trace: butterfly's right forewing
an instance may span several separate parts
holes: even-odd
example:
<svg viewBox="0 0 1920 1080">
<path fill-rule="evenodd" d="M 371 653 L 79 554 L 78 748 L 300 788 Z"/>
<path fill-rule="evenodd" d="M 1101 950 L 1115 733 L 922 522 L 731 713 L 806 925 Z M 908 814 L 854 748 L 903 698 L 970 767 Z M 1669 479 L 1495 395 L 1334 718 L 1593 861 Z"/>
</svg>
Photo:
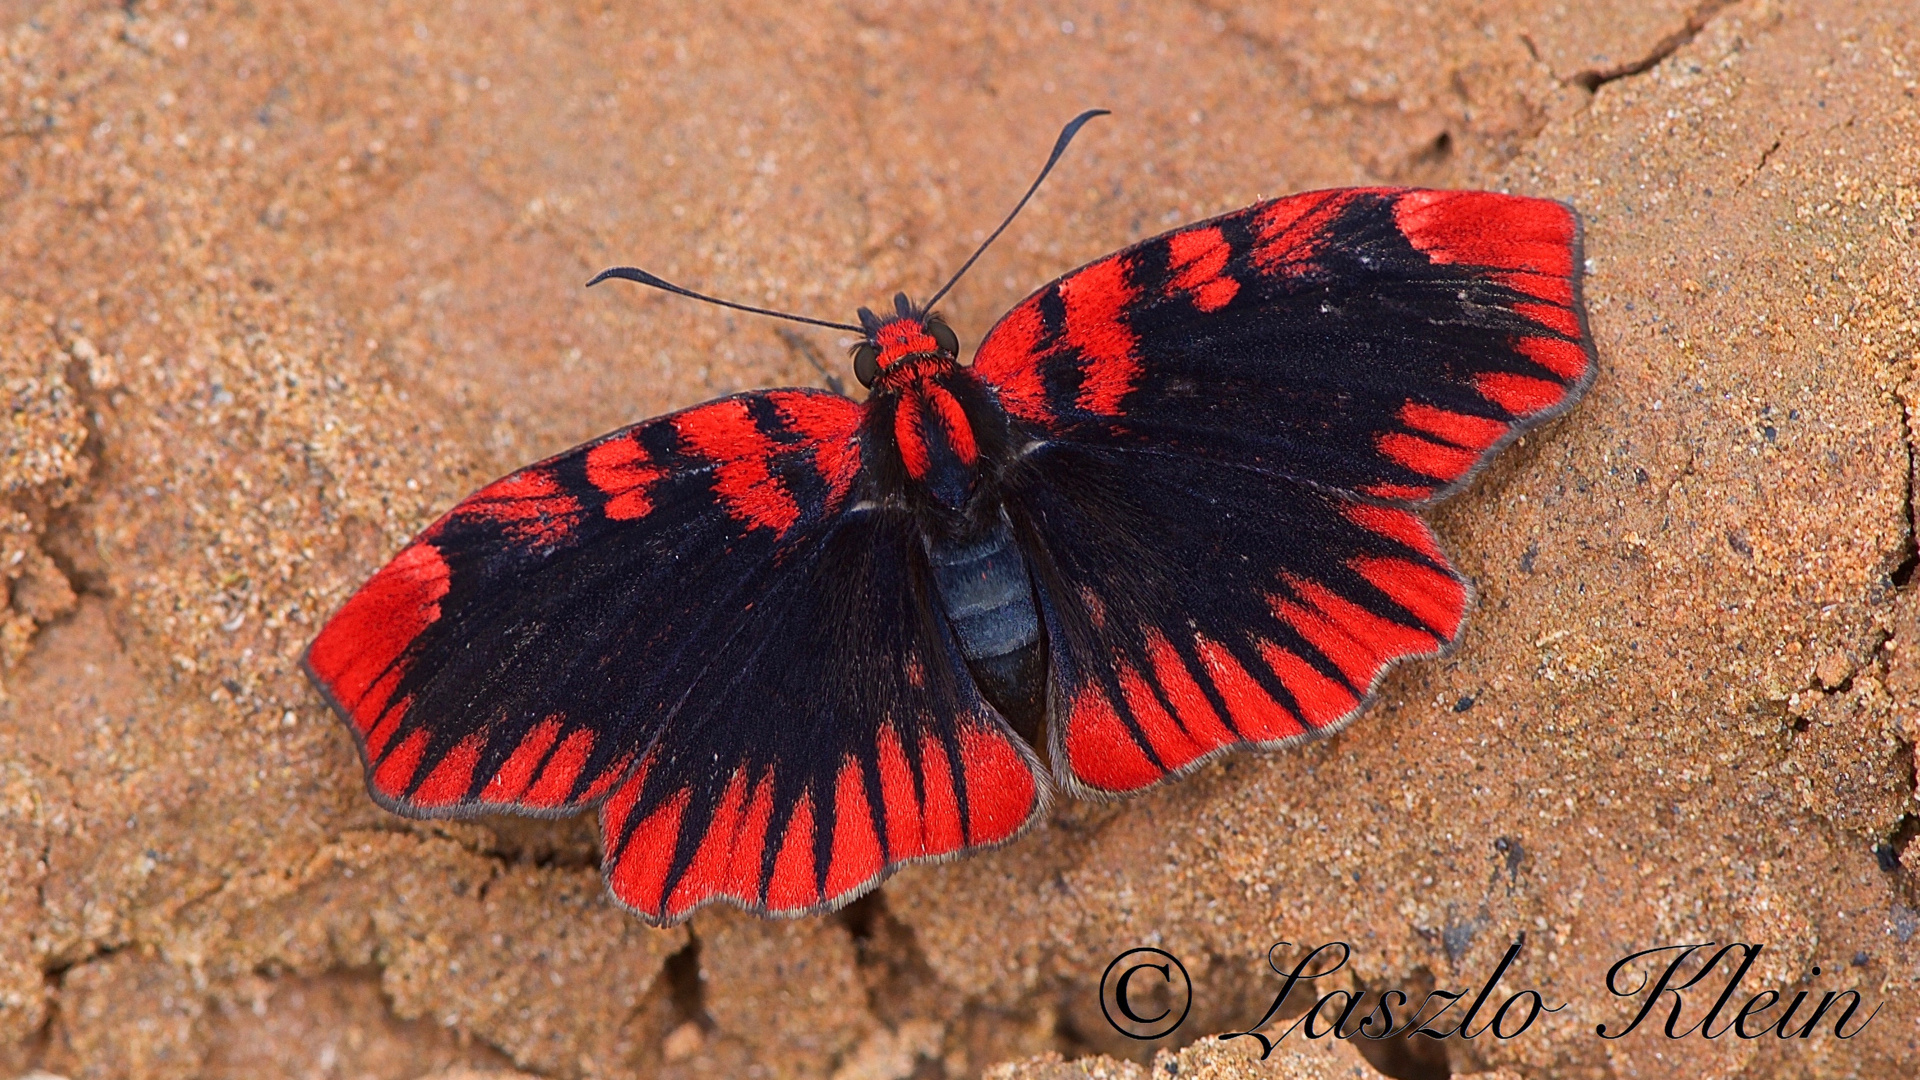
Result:
<svg viewBox="0 0 1920 1080">
<path fill-rule="evenodd" d="M 567 812 L 600 805 L 608 882 L 619 899 L 653 921 L 674 921 L 714 898 L 785 914 L 831 906 L 855 896 L 900 863 L 1007 839 L 1033 816 L 1042 792 L 1032 756 L 972 687 L 945 623 L 928 605 L 925 564 L 911 518 L 864 498 L 863 407 L 836 395 L 785 389 L 740 395 L 646 422 L 515 473 L 463 501 L 382 569 L 329 623 L 308 651 L 308 668 L 358 738 L 374 797 L 393 810 L 418 815 Z"/>
</svg>

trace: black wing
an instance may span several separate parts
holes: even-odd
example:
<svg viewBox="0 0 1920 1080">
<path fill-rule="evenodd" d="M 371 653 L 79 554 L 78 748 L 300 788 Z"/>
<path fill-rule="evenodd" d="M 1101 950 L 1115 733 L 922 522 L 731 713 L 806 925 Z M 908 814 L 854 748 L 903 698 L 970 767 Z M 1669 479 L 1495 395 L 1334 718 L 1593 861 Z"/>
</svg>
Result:
<svg viewBox="0 0 1920 1080">
<path fill-rule="evenodd" d="M 1053 658 L 1053 759 L 1068 785 L 1111 792 L 1139 788 L 1229 745 L 1272 743 L 1332 729 L 1357 712 L 1393 661 L 1442 649 L 1457 633 L 1467 594 L 1424 523 L 1405 509 L 1446 495 L 1517 432 L 1571 405 L 1596 370 L 1578 296 L 1579 236 L 1572 210 L 1557 202 L 1479 192 L 1349 189 L 1285 197 L 1151 239 L 1068 274 L 1019 304 L 983 340 L 972 368 L 1032 437 L 1009 493 L 1043 596 Z"/>
<path fill-rule="evenodd" d="M 864 408 L 838 396 L 803 390 L 739 395 L 637 425 L 504 478 L 462 502 L 381 570 L 329 623 L 308 651 L 308 669 L 357 736 L 375 799 L 403 814 L 444 815 L 503 811 L 556 814 L 600 804 L 607 879 L 617 898 L 654 922 L 676 921 L 716 897 L 764 912 L 799 913 L 851 900 L 899 864 L 1010 838 L 1037 812 L 1043 790 L 1032 754 L 975 692 L 943 621 L 928 607 L 925 560 L 910 519 L 861 499 Z"/>
</svg>

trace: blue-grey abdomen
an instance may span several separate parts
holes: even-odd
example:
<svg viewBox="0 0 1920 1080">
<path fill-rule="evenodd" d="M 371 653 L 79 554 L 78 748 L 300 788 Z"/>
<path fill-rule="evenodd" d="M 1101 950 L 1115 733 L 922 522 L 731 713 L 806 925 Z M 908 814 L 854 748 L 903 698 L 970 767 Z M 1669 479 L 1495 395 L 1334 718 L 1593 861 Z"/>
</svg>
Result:
<svg viewBox="0 0 1920 1080">
<path fill-rule="evenodd" d="M 928 553 L 939 598 L 959 641 L 963 653 L 970 661 L 1006 655 L 1039 639 L 1039 627 L 1027 567 L 1004 516 L 996 518 L 995 527 L 976 540 L 960 543 L 929 542 Z"/>
<path fill-rule="evenodd" d="M 1030 743 L 1037 740 L 1044 710 L 1046 667 L 1040 624 L 1027 564 L 1004 515 L 995 515 L 993 526 L 980 536 L 964 541 L 927 541 L 927 552 L 939 601 L 982 694 Z"/>
</svg>

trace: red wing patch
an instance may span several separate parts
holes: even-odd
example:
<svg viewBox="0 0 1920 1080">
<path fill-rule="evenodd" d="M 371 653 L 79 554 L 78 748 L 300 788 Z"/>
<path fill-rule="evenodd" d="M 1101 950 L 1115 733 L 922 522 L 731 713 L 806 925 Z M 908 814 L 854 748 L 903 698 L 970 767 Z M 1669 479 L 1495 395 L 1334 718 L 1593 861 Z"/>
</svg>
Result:
<svg viewBox="0 0 1920 1080">
<path fill-rule="evenodd" d="M 404 699 L 395 701 L 393 694 L 408 666 L 407 650 L 413 641 L 441 616 L 440 602 L 449 589 L 449 567 L 432 542 L 423 539 L 406 548 L 361 588 L 328 623 L 308 650 L 307 669 L 326 689 L 330 699 L 366 744 L 381 721 L 405 712 Z"/>
<path fill-rule="evenodd" d="M 555 544 L 564 541 L 584 513 L 580 500 L 565 490 L 550 468 L 535 467 L 518 472 L 485 487 L 463 502 L 455 512 L 472 518 L 497 523 L 508 540 L 530 546 Z"/>
<path fill-rule="evenodd" d="M 1229 303 L 1240 289 L 1239 283 L 1224 274 L 1232 250 L 1219 228 L 1201 228 L 1176 233 L 1168 238 L 1170 268 L 1176 271 L 1170 285 L 1189 296 L 1195 308 L 1203 312 L 1215 311 Z"/>
<path fill-rule="evenodd" d="M 667 471 L 652 463 L 646 451 L 633 434 L 622 434 L 590 447 L 586 454 L 586 472 L 588 480 L 607 497 L 601 512 L 615 520 L 630 520 L 644 517 L 654 509 L 647 491 L 667 476 Z"/>
<path fill-rule="evenodd" d="M 782 533 L 798 521 L 800 510 L 791 493 L 771 467 L 777 446 L 750 414 L 748 402 L 733 399 L 691 409 L 677 417 L 675 430 L 691 452 L 713 463 L 716 474 L 715 491 L 730 514 L 753 527 L 766 528 Z"/>
<path fill-rule="evenodd" d="M 1137 338 L 1121 316 L 1137 296 L 1137 290 L 1129 283 L 1127 260 L 1117 256 L 1095 263 L 1061 283 L 1057 292 L 1064 305 L 1064 342 L 1083 359 L 1082 379 L 1076 404 L 1082 409 L 1096 414 L 1115 414 L 1140 371 L 1140 359 L 1136 353 Z"/>
</svg>

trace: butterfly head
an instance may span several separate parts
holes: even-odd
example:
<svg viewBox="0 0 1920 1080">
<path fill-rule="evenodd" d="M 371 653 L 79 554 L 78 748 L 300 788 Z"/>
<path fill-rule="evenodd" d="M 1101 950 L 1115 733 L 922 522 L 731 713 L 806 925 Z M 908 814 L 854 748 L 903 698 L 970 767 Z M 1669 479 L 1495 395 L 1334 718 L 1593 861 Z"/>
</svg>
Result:
<svg viewBox="0 0 1920 1080">
<path fill-rule="evenodd" d="M 881 317 L 865 307 L 859 310 L 859 318 L 866 338 L 853 348 L 855 375 L 869 389 L 883 383 L 883 389 L 898 389 L 887 385 L 898 380 L 888 376 L 906 372 L 926 362 L 949 365 L 957 362 L 959 348 L 957 336 L 938 315 L 914 306 L 902 292 L 894 298 L 895 313 Z"/>
</svg>

